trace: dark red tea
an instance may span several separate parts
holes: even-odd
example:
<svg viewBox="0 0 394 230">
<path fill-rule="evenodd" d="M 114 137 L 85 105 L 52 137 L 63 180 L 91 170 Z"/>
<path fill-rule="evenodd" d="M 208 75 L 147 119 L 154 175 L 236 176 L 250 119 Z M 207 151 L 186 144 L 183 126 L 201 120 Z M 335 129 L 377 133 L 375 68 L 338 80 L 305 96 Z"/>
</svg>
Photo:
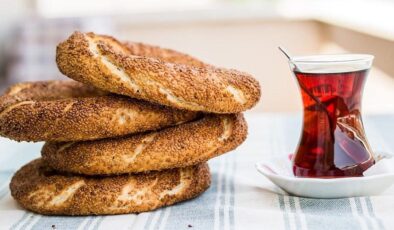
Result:
<svg viewBox="0 0 394 230">
<path fill-rule="evenodd" d="M 297 151 L 293 160 L 293 169 L 295 176 L 302 177 L 338 177 L 361 176 L 364 171 L 375 163 L 369 145 L 366 140 L 361 115 L 361 101 L 363 89 L 368 70 L 361 70 L 361 71 L 341 73 L 309 73 L 295 72 L 296 77 L 301 88 L 304 111 L 303 133 Z"/>
</svg>

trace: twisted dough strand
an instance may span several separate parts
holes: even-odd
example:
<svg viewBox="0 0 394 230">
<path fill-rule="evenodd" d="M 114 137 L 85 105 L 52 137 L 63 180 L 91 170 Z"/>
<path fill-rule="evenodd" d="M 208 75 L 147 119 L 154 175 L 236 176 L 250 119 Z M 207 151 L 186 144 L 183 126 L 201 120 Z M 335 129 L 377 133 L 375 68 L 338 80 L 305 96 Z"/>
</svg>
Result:
<svg viewBox="0 0 394 230">
<path fill-rule="evenodd" d="M 247 133 L 247 126 L 242 114 L 216 115 L 211 114 L 195 121 L 153 132 L 110 139 L 74 143 L 66 142 L 60 143 L 50 142 L 46 143 L 42 150 L 43 160 L 51 167 L 59 171 L 90 175 L 111 174 L 134 173 L 188 166 L 207 161 L 212 158 L 232 150 L 239 146 L 246 139 Z"/>
<path fill-rule="evenodd" d="M 210 184 L 210 175 L 208 165 L 205 163 L 185 168 L 180 168 L 156 172 L 108 177 L 86 177 L 74 175 L 62 174 L 53 171 L 46 166 L 40 158 L 29 163 L 16 172 L 12 179 L 10 184 L 11 194 L 20 205 L 28 210 L 42 214 L 51 215 L 100 215 L 115 214 L 136 213 L 154 210 L 161 207 L 169 205 L 198 196 L 208 188 Z"/>
<path fill-rule="evenodd" d="M 73 141 L 98 139 L 119 136 L 139 132 L 158 129 L 191 120 L 197 117 L 197 113 L 171 109 L 161 106 L 118 95 L 113 95 L 75 81 L 47 81 L 45 82 L 22 83 L 17 84 L 8 89 L 4 95 L 0 96 L 0 135 L 19 141 Z"/>
<path fill-rule="evenodd" d="M 258 101 L 260 97 L 260 87 L 258 82 L 250 75 L 239 71 L 213 67 L 196 60 L 192 62 L 189 56 L 176 56 L 181 54 L 172 55 L 180 58 L 165 58 L 168 51 L 141 45 L 134 45 L 134 48 L 119 42 L 113 38 L 106 36 L 102 36 L 91 33 L 84 34 L 76 31 L 64 42 L 58 45 L 56 58 L 59 69 L 62 73 L 75 80 L 91 84 L 101 89 L 120 94 L 182 109 L 220 113 L 237 113 L 253 107 Z M 147 53 L 156 55 L 159 57 L 136 56 Z M 146 49 L 143 53 L 140 49 Z"/>
</svg>

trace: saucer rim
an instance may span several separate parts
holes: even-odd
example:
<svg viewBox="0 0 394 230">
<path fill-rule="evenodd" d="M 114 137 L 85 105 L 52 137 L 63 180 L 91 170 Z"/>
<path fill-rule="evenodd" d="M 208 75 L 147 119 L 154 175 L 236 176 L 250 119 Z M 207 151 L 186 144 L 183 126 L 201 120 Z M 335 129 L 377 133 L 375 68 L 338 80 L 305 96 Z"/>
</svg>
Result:
<svg viewBox="0 0 394 230">
<path fill-rule="evenodd" d="M 385 177 L 394 177 L 394 172 L 392 173 L 384 173 L 375 175 L 359 177 L 355 177 L 333 178 L 329 178 L 325 179 L 321 178 L 296 177 L 292 177 L 285 175 L 281 175 L 270 172 L 259 165 L 267 165 L 268 160 L 264 160 L 255 163 L 255 167 L 258 172 L 268 177 L 268 176 L 273 177 L 279 179 L 284 179 L 290 181 L 302 182 L 313 183 L 313 182 L 320 183 L 335 183 L 342 182 L 355 181 L 359 181 L 361 180 L 366 181 L 378 179 Z M 269 159 L 276 159 L 281 157 L 272 157 Z M 393 156 L 392 154 L 389 155 Z"/>
</svg>

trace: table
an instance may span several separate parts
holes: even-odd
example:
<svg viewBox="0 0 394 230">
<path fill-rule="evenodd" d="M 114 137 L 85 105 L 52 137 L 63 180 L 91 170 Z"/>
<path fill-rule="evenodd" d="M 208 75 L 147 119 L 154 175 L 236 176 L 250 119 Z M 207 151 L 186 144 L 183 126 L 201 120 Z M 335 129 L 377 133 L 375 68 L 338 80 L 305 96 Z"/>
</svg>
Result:
<svg viewBox="0 0 394 230">
<path fill-rule="evenodd" d="M 8 186 L 11 176 L 18 168 L 32 159 L 39 157 L 40 149 L 43 143 L 19 143 L 0 138 L 0 229 L 153 229 L 290 229 L 394 229 L 394 186 L 387 191 L 378 196 L 368 197 L 356 197 L 340 199 L 313 199 L 290 196 L 286 194 L 257 172 L 254 167 L 255 162 L 271 156 L 291 153 L 296 148 L 301 128 L 301 116 L 288 114 L 268 114 L 246 114 L 249 127 L 249 137 L 237 150 L 214 159 L 209 162 L 212 174 L 212 184 L 208 191 L 196 199 L 151 212 L 127 215 L 83 217 L 51 217 L 39 215 L 24 211 L 11 198 Z M 394 115 L 376 115 L 365 117 L 365 127 L 369 141 L 373 149 L 379 151 L 394 152 Z"/>
</svg>

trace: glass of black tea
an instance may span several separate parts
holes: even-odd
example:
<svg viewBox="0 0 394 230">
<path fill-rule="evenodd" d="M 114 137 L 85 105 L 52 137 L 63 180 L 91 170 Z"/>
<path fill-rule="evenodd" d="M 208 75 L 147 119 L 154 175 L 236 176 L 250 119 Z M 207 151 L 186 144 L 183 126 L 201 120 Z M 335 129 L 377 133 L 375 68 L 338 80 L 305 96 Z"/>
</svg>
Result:
<svg viewBox="0 0 394 230">
<path fill-rule="evenodd" d="M 290 59 L 290 65 L 300 87 L 303 104 L 303 128 L 298 148 L 293 158 L 293 172 L 296 177 L 306 177 L 329 178 L 362 176 L 364 171 L 375 163 L 371 149 L 366 139 L 361 114 L 361 102 L 364 85 L 374 56 L 357 54 L 344 54 L 342 55 L 322 55 L 298 57 Z"/>
</svg>

